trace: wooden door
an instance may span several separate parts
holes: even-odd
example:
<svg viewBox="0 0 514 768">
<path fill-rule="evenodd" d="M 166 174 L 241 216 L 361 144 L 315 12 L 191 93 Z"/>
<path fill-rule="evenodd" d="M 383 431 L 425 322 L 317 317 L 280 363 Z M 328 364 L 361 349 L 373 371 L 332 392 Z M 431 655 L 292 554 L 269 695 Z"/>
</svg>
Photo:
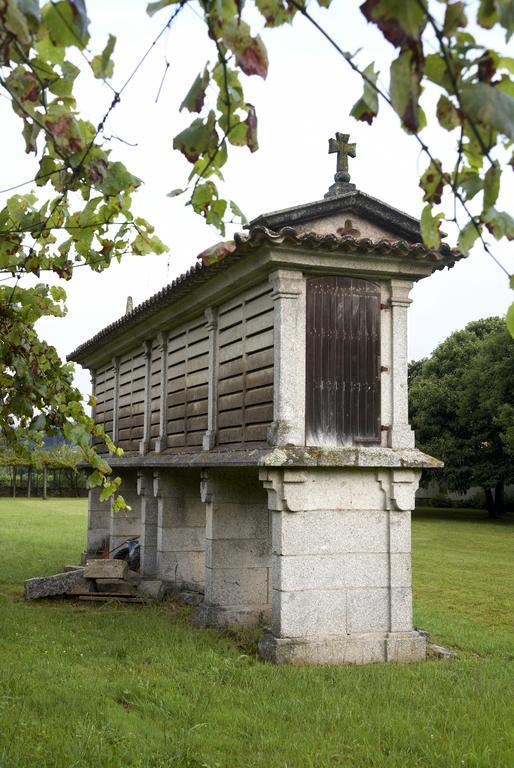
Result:
<svg viewBox="0 0 514 768">
<path fill-rule="evenodd" d="M 365 280 L 336 276 L 308 278 L 307 283 L 306 365 L 306 444 L 336 446 L 380 443 L 380 291 L 378 286 Z"/>
</svg>

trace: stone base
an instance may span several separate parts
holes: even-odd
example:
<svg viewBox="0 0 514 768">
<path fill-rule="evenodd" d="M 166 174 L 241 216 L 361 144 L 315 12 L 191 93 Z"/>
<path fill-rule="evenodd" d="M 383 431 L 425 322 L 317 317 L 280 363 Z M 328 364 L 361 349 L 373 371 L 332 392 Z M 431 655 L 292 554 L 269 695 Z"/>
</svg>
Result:
<svg viewBox="0 0 514 768">
<path fill-rule="evenodd" d="M 229 607 L 210 605 L 203 603 L 196 608 L 193 620 L 193 624 L 198 627 L 203 627 L 224 628 L 232 625 L 261 626 L 270 622 L 271 616 L 271 606 L 263 611 L 262 607 Z"/>
<path fill-rule="evenodd" d="M 426 639 L 414 631 L 412 632 L 401 632 L 302 638 L 275 638 L 270 632 L 260 639 L 258 648 L 260 658 L 274 663 L 309 664 L 362 664 L 384 662 L 411 662 L 426 660 Z"/>
</svg>

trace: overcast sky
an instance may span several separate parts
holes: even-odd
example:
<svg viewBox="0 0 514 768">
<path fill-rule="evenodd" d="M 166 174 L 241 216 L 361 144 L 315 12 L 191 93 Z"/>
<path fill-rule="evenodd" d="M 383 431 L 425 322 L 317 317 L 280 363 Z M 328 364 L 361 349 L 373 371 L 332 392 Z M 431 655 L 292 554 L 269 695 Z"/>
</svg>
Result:
<svg viewBox="0 0 514 768">
<path fill-rule="evenodd" d="M 271 62 L 267 81 L 243 76 L 247 100 L 257 106 L 260 149 L 253 155 L 245 148 L 234 148 L 226 173 L 225 193 L 235 200 L 249 218 L 274 210 L 322 198 L 333 178 L 336 156 L 327 154 L 328 140 L 337 131 L 348 132 L 357 144 L 357 159 L 350 160 L 352 179 L 361 190 L 417 217 L 423 206 L 418 180 L 427 163 L 413 138 L 404 133 L 386 104 L 371 128 L 347 116 L 362 89 L 358 77 L 309 23 L 300 17 L 289 27 L 262 31 Z M 189 171 L 188 161 L 172 149 L 172 137 L 191 122 L 192 116 L 177 110 L 192 81 L 207 60 L 214 61 L 214 48 L 193 8 L 185 8 L 172 28 L 153 49 L 108 120 L 104 133 L 138 145 L 133 148 L 112 138 L 112 158 L 123 160 L 130 170 L 145 181 L 135 197 L 134 210 L 151 221 L 170 253 L 159 257 L 128 257 L 99 276 L 82 267 L 68 285 L 68 317 L 41 321 L 40 332 L 64 355 L 124 313 L 128 294 L 139 304 L 195 262 L 196 255 L 220 237 L 184 205 L 183 198 L 167 198 L 168 191 L 184 185 Z M 477 245 L 468 259 L 415 285 L 410 312 L 409 357 L 414 360 L 427 355 L 451 332 L 480 317 L 505 313 L 511 299 L 505 275 Z M 168 11 L 159 12 L 152 20 L 146 16 L 144 0 L 87 0 L 92 36 L 90 47 L 94 53 L 104 47 L 109 31 L 117 36 L 113 85 L 120 86 L 166 21 Z M 375 60 L 386 82 L 392 49 L 361 15 L 356 1 L 334 0 L 331 10 L 317 10 L 315 16 L 346 51 L 362 49 L 356 61 L 363 66 Z M 24 154 L 19 123 L 6 99 L 0 99 L 0 123 L 2 130 L 1 189 L 35 176 L 35 159 Z M 109 88 L 86 72 L 78 78 L 77 94 L 82 116 L 97 124 L 113 97 Z M 442 161 L 449 156 L 455 136 L 434 127 L 424 132 L 424 139 Z M 492 242 L 494 253 L 512 273 L 512 254 L 509 244 Z M 78 370 L 77 383 L 88 392 L 89 376 Z M 156 98 L 167 61 L 171 62 L 157 104 Z M 448 225 L 448 242 L 455 245 L 456 231 Z M 500 35 L 493 44 L 505 47 Z M 506 193 L 502 205 L 508 208 Z"/>
</svg>

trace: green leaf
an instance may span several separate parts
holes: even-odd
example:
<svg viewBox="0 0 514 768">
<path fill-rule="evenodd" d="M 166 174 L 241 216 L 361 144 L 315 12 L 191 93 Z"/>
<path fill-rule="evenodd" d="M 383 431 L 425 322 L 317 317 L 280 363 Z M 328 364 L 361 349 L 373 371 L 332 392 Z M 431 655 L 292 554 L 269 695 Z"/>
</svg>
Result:
<svg viewBox="0 0 514 768">
<path fill-rule="evenodd" d="M 254 0 L 257 8 L 266 21 L 266 27 L 275 27 L 280 26 L 287 22 L 290 22 L 296 13 L 296 7 L 284 0 Z M 320 0 L 320 5 L 324 4 Z M 327 1 L 326 5 L 330 4 Z"/>
<path fill-rule="evenodd" d="M 423 209 L 420 222 L 421 232 L 424 244 L 429 248 L 439 248 L 441 244 L 440 231 L 440 221 L 444 215 L 440 213 L 435 216 L 432 216 L 432 208 L 431 204 L 427 204 Z"/>
<path fill-rule="evenodd" d="M 487 171 L 484 178 L 484 193 L 483 206 L 484 212 L 493 207 L 497 200 L 500 188 L 500 184 L 501 170 L 498 161 L 495 161 L 493 165 Z"/>
<path fill-rule="evenodd" d="M 173 4 L 177 4 L 181 0 L 157 0 L 159 1 L 148 3 L 146 11 L 149 16 L 152 16 L 160 10 Z"/>
<path fill-rule="evenodd" d="M 500 24 L 506 31 L 506 40 L 508 42 L 514 31 L 514 4 L 513 0 L 496 0 L 496 3 L 498 11 L 498 19 Z"/>
<path fill-rule="evenodd" d="M 141 185 L 141 180 L 131 174 L 121 162 L 118 161 L 108 164 L 103 180 L 97 186 L 106 196 L 115 196 L 126 191 L 132 191 Z"/>
<path fill-rule="evenodd" d="M 56 45 L 52 40 L 45 30 L 45 34 L 35 42 L 34 47 L 39 56 L 45 61 L 52 64 L 62 64 L 65 57 L 65 49 L 59 45 Z"/>
<path fill-rule="evenodd" d="M 22 134 L 25 141 L 25 150 L 27 154 L 32 152 L 37 153 L 37 138 L 41 130 L 40 126 L 36 123 L 25 120 L 24 119 L 23 124 Z"/>
<path fill-rule="evenodd" d="M 91 63 L 91 65 L 95 78 L 104 79 L 112 77 L 114 68 L 114 63 L 111 58 L 116 42 L 116 37 L 109 33 L 108 41 L 102 53 L 94 57 Z"/>
<path fill-rule="evenodd" d="M 217 31 L 221 39 L 226 46 L 235 56 L 237 66 L 247 75 L 257 75 L 265 79 L 268 71 L 268 59 L 266 49 L 260 36 L 252 37 L 249 25 L 243 21 L 239 21 L 236 17 L 232 17 L 223 23 L 219 22 Z"/>
<path fill-rule="evenodd" d="M 183 194 L 185 190 L 180 188 L 178 188 L 171 191 L 167 194 L 167 197 L 175 197 L 180 195 Z"/>
<path fill-rule="evenodd" d="M 394 109 L 400 117 L 404 128 L 409 132 L 417 131 L 419 124 L 418 101 L 420 93 L 420 87 L 418 77 L 415 70 L 411 51 L 407 50 L 392 62 L 390 70 L 390 96 Z"/>
<path fill-rule="evenodd" d="M 204 103 L 206 90 L 209 84 L 210 76 L 206 66 L 203 73 L 198 75 L 182 103 L 180 106 L 180 112 L 185 108 L 190 112 L 201 113 Z"/>
<path fill-rule="evenodd" d="M 458 240 L 458 248 L 463 254 L 467 256 L 479 235 L 479 228 L 471 221 L 466 224 L 466 225 L 460 232 Z"/>
<path fill-rule="evenodd" d="M 31 44 L 32 40 L 32 33 L 36 31 L 39 25 L 40 21 L 39 3 L 35 0 L 11 0 L 11 2 L 3 3 L 2 12 L 2 22 L 5 26 L 5 29 L 15 37 L 22 45 L 27 46 Z"/>
<path fill-rule="evenodd" d="M 420 179 L 420 186 L 424 191 L 424 195 L 423 200 L 432 204 L 439 204 L 441 201 L 441 197 L 444 187 L 448 183 L 443 173 L 440 160 L 431 161 L 427 169 Z"/>
<path fill-rule="evenodd" d="M 438 54 L 430 54 L 426 56 L 424 67 L 424 74 L 429 80 L 442 87 L 449 92 L 452 93 L 452 85 L 445 62 L 442 56 Z"/>
<path fill-rule="evenodd" d="M 61 0 L 61 2 L 51 2 L 42 8 L 42 20 L 47 29 L 52 42 L 58 46 L 75 46 L 81 49 L 85 48 L 89 40 L 89 34 L 88 29 L 89 21 L 84 0 Z"/>
<path fill-rule="evenodd" d="M 257 118 L 255 109 L 253 105 L 247 104 L 248 113 L 246 121 L 247 130 L 246 143 L 252 153 L 258 150 L 257 125 Z"/>
<path fill-rule="evenodd" d="M 509 213 L 498 211 L 494 208 L 491 208 L 483 214 L 482 219 L 486 224 L 487 228 L 496 239 L 500 239 L 505 236 L 508 240 L 514 240 L 514 220 Z"/>
<path fill-rule="evenodd" d="M 247 218 L 241 210 L 234 201 L 230 201 L 230 208 L 234 216 L 240 219 L 242 225 L 246 225 L 248 222 Z"/>
<path fill-rule="evenodd" d="M 79 68 L 74 65 L 70 62 L 64 61 L 61 66 L 62 71 L 62 75 L 49 85 L 49 90 L 56 95 L 62 98 L 71 98 L 74 82 L 80 72 Z"/>
<path fill-rule="evenodd" d="M 199 118 L 195 119 L 191 125 L 175 137 L 173 141 L 173 148 L 181 151 L 188 160 L 192 163 L 196 162 L 201 156 L 207 153 L 214 153 L 218 144 L 218 137 L 215 126 L 215 113 L 211 111 L 206 121 Z"/>
<path fill-rule="evenodd" d="M 472 119 L 487 127 L 492 127 L 514 141 L 514 98 L 508 94 L 486 83 L 465 84 L 461 91 L 461 99 L 464 112 Z"/>
<path fill-rule="evenodd" d="M 458 184 L 464 192 L 467 200 L 471 200 L 477 193 L 483 189 L 483 181 L 477 171 L 469 168 L 463 168 L 458 175 Z"/>
<path fill-rule="evenodd" d="M 368 82 L 364 79 L 364 88 L 362 97 L 355 103 L 350 113 L 355 119 L 372 124 L 373 120 L 378 113 L 379 106 L 377 90 Z M 370 63 L 363 71 L 363 75 L 367 77 L 373 84 L 376 84 L 379 72 L 374 70 L 374 64 Z"/>
<path fill-rule="evenodd" d="M 394 45 L 401 48 L 413 41 L 418 40 L 426 21 L 426 14 L 422 3 L 398 0 L 367 0 L 360 6 L 361 11 L 370 22 L 377 24 L 386 39 Z"/>
<path fill-rule="evenodd" d="M 487 29 L 491 29 L 497 21 L 496 0 L 480 0 L 479 7 L 477 13 L 477 21 L 480 26 Z"/>
<path fill-rule="evenodd" d="M 450 131 L 461 124 L 461 121 L 457 110 L 453 103 L 443 94 L 442 94 L 439 99 L 436 112 L 437 118 L 441 126 L 448 131 Z"/>
<path fill-rule="evenodd" d="M 465 3 L 460 1 L 458 2 L 448 3 L 445 13 L 443 28 L 443 32 L 446 36 L 450 37 L 456 32 L 458 27 L 467 27 L 467 19 L 465 13 Z"/>
</svg>

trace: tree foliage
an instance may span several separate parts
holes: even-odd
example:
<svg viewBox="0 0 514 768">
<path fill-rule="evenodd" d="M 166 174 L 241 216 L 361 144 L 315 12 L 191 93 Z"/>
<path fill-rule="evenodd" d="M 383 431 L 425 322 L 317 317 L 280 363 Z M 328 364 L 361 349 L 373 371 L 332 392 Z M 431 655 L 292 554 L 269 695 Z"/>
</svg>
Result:
<svg viewBox="0 0 514 768">
<path fill-rule="evenodd" d="M 32 192 L 12 195 L 0 210 L 0 271 L 7 277 L 0 284 L 0 435 L 10 444 L 28 444 L 46 431 L 59 430 L 78 445 L 95 470 L 91 482 L 103 484 L 106 496 L 116 491 L 120 481 L 109 479 L 109 465 L 90 448 L 90 435 L 105 441 L 110 451 L 118 451 L 101 429 L 93 423 L 72 380 L 73 367 L 61 363 L 56 350 L 39 338 L 34 326 L 41 317 L 65 315 L 65 291 L 49 284 L 48 275 L 69 281 L 79 265 L 100 272 L 125 254 L 163 253 L 165 246 L 154 233 L 152 225 L 132 212 L 132 195 L 142 183 L 102 145 L 101 137 L 106 123 L 142 63 L 190 0 L 158 0 L 147 5 L 148 14 L 164 18 L 161 31 L 123 84 L 113 86 L 115 37 L 110 33 L 105 49 L 93 55 L 89 48 L 89 25 L 85 0 L 0 0 L 0 90 L 9 98 L 29 154 L 34 154 L 38 167 Z M 514 139 L 514 95 L 511 77 L 514 61 L 475 38 L 470 26 L 476 23 L 484 34 L 496 27 L 509 39 L 514 27 L 513 0 L 482 0 L 477 4 L 430 0 L 366 0 L 359 9 L 396 50 L 387 86 L 378 85 L 379 72 L 371 61 L 361 68 L 357 55 L 344 51 L 310 14 L 305 0 L 256 0 L 251 10 L 241 0 L 198 0 L 194 5 L 213 47 L 213 62 L 202 64 L 180 107 L 192 115 L 191 124 L 173 138 L 173 145 L 192 165 L 188 180 L 168 193 L 179 196 L 223 235 L 227 216 L 245 221 L 235 201 L 224 198 L 219 186 L 225 166 L 234 148 L 258 149 L 257 110 L 244 96 L 245 77 L 267 78 L 268 58 L 263 40 L 247 20 L 256 16 L 266 28 L 281 27 L 300 13 L 318 29 L 363 80 L 363 93 L 350 114 L 371 124 L 382 100 L 396 111 L 405 130 L 416 137 L 429 162 L 420 180 L 426 204 L 421 219 L 422 235 L 427 245 L 438 247 L 443 211 L 434 211 L 448 189 L 462 208 L 460 248 L 467 253 L 475 241 L 487 232 L 496 237 L 514 238 L 514 220 L 496 206 L 504 172 L 500 161 Z M 75 83 L 80 71 L 73 59 L 77 52 L 112 91 L 112 102 L 97 126 L 81 114 L 75 95 Z M 435 121 L 455 136 L 454 166 L 445 168 L 420 134 L 427 123 Z M 422 94 L 429 84 L 440 91 L 435 114 L 426 114 Z M 331 0 L 315 0 L 318 6 L 327 7 Z M 513 309 L 508 318 L 514 333 Z"/>
<path fill-rule="evenodd" d="M 492 489 L 498 489 L 497 503 L 500 507 L 503 484 L 514 482 L 514 341 L 507 332 L 503 319 L 496 317 L 472 322 L 462 330 L 452 334 L 434 351 L 430 358 L 412 363 L 409 370 L 410 390 L 409 398 L 411 421 L 416 432 L 417 444 L 420 449 L 443 460 L 445 464 L 444 470 L 437 470 L 436 478 L 452 490 L 463 492 L 473 486 L 482 486 L 486 491 L 486 497 L 492 500 Z"/>
</svg>

